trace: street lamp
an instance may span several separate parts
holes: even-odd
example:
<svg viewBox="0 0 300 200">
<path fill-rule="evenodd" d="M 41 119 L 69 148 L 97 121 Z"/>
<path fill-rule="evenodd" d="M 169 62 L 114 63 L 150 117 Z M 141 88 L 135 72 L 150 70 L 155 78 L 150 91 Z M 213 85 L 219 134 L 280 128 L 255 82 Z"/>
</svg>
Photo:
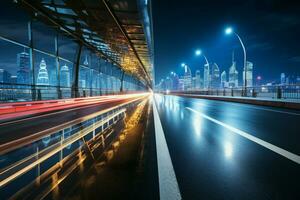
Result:
<svg viewBox="0 0 300 200">
<path fill-rule="evenodd" d="M 181 67 L 184 67 L 185 71 L 186 74 L 187 72 L 187 68 L 189 70 L 190 74 L 192 74 L 191 71 L 192 70 L 188 67 L 189 66 L 184 63 L 183 64 L 182 62 Z"/>
<path fill-rule="evenodd" d="M 178 75 L 174 72 L 172 71 L 171 71 L 170 74 L 174 76 Z"/>
<path fill-rule="evenodd" d="M 200 49 L 198 49 L 195 51 L 195 55 L 198 56 L 202 55 L 204 57 L 206 64 L 208 72 L 208 76 L 206 82 L 208 83 L 207 87 L 209 88 L 210 86 L 209 73 L 210 69 L 209 71 L 210 66 L 209 68 L 209 63 L 207 58 L 202 52 Z"/>
<path fill-rule="evenodd" d="M 205 60 L 207 65 L 209 66 L 209 63 L 207 58 L 202 52 L 200 49 L 198 49 L 195 51 L 195 55 L 198 56 L 202 55 L 203 56 Z"/>
<path fill-rule="evenodd" d="M 244 80 L 244 88 L 245 92 L 244 95 L 247 96 L 247 77 L 246 64 L 247 60 L 246 55 L 246 50 L 243 42 L 239 35 L 230 27 L 229 27 L 225 29 L 225 34 L 227 35 L 231 35 L 233 33 L 238 39 L 242 47 L 244 55 L 244 77 L 245 75 Z"/>
<path fill-rule="evenodd" d="M 229 35 L 229 33 L 230 35 L 233 31 L 231 27 L 229 27 L 225 29 L 225 34 Z"/>
<path fill-rule="evenodd" d="M 198 56 L 202 54 L 202 51 L 199 49 L 198 48 L 195 52 L 196 56 Z"/>
</svg>

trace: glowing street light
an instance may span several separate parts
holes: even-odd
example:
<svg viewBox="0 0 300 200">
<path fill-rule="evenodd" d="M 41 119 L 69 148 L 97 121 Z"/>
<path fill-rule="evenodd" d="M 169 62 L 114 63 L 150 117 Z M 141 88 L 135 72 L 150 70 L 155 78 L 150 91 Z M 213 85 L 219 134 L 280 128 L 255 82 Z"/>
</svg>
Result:
<svg viewBox="0 0 300 200">
<path fill-rule="evenodd" d="M 233 31 L 231 27 L 229 27 L 225 29 L 225 34 L 229 35 L 229 33 L 230 35 Z"/>
<path fill-rule="evenodd" d="M 195 52 L 196 56 L 198 56 L 202 54 L 202 51 L 199 49 L 198 48 Z"/>
<path fill-rule="evenodd" d="M 244 80 L 244 95 L 247 96 L 247 77 L 246 64 L 247 60 L 246 55 L 246 50 L 243 42 L 239 35 L 230 27 L 229 27 L 225 29 L 225 34 L 227 35 L 231 35 L 233 33 L 238 39 L 242 47 L 244 55 L 244 72 L 245 74 L 244 77 L 245 75 Z"/>
<path fill-rule="evenodd" d="M 184 67 L 185 71 L 186 74 L 187 72 L 187 68 L 191 74 L 191 70 L 184 62 L 183 64 L 182 62 L 181 67 Z"/>
<path fill-rule="evenodd" d="M 195 55 L 198 56 L 202 55 L 204 57 L 206 64 L 208 72 L 210 71 L 209 63 L 207 58 L 202 52 L 200 49 L 198 49 L 195 51 Z M 209 89 L 210 87 L 210 82 L 211 81 L 207 80 L 208 85 L 207 86 Z"/>
<path fill-rule="evenodd" d="M 207 65 L 209 66 L 209 63 L 207 58 L 202 52 L 200 49 L 198 49 L 195 51 L 195 55 L 198 56 L 202 55 L 203 56 L 205 60 Z"/>
</svg>

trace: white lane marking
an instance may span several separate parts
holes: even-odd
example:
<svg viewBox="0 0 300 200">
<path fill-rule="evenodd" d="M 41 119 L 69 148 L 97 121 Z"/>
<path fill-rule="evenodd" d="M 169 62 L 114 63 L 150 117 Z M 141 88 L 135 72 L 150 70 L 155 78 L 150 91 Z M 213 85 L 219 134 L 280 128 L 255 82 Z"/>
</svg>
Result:
<svg viewBox="0 0 300 200">
<path fill-rule="evenodd" d="M 182 199 L 179 188 L 178 184 L 174 170 L 169 152 L 166 141 L 161 123 L 155 102 L 154 96 L 153 98 L 153 113 L 154 117 L 155 133 L 156 146 L 157 156 L 158 174 L 159 180 L 159 187 L 160 199 L 163 200 L 177 200 Z"/>
<path fill-rule="evenodd" d="M 185 108 L 201 116 L 202 117 L 207 119 L 217 124 L 222 126 L 227 129 L 248 139 L 268 149 L 280 155 L 297 163 L 298 164 L 300 164 L 300 156 L 296 154 L 290 152 L 274 145 L 258 138 L 252 135 L 241 130 L 231 126 L 225 123 L 208 116 L 198 111 L 188 107 Z"/>
</svg>

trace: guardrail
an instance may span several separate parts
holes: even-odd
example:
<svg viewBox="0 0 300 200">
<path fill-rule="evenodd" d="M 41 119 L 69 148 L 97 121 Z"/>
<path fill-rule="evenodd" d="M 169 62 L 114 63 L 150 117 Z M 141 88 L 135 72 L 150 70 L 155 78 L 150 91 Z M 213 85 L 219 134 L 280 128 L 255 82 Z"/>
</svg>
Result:
<svg viewBox="0 0 300 200">
<path fill-rule="evenodd" d="M 125 116 L 126 109 L 133 104 L 137 103 L 145 97 L 141 97 L 114 107 L 97 112 L 50 129 L 37 134 L 35 137 L 30 136 L 27 138 L 23 138 L 23 142 L 17 141 L 14 145 L 14 142 L 0 146 L 0 156 L 6 159 L 1 161 L 0 178 L 0 190 L 10 188 L 7 190 L 16 189 L 13 185 L 16 180 L 19 184 L 23 177 L 23 182 L 29 183 L 37 179 L 50 168 L 58 163 L 62 166 L 66 157 L 76 150 L 80 149 L 85 145 L 90 150 L 87 143 L 94 140 L 97 138 L 101 138 L 102 143 L 104 144 L 109 135 L 103 136 L 101 133 L 106 130 Z M 49 165 L 46 168 L 45 165 Z"/>
<path fill-rule="evenodd" d="M 207 95 L 224 96 L 231 97 L 242 97 L 263 98 L 289 100 L 289 99 L 294 100 L 300 100 L 300 85 L 287 85 L 285 86 L 268 86 L 252 87 L 247 87 L 246 91 L 244 88 L 223 88 L 219 89 L 199 90 L 193 90 L 181 91 L 176 90 L 174 91 L 172 90 L 169 92 L 178 93 L 192 94 Z"/>
</svg>

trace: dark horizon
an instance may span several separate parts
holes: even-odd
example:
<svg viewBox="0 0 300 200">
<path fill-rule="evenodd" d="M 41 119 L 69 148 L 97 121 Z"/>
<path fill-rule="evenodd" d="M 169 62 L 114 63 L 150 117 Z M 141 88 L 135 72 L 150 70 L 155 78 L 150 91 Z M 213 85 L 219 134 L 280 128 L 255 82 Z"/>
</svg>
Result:
<svg viewBox="0 0 300 200">
<path fill-rule="evenodd" d="M 228 70 L 231 64 L 231 54 L 234 49 L 239 73 L 239 80 L 242 80 L 242 62 L 243 58 L 242 49 L 236 37 L 224 35 L 224 28 L 231 25 L 244 41 L 247 51 L 247 60 L 253 62 L 254 66 L 253 80 L 259 75 L 262 76 L 263 82 L 271 82 L 279 79 L 282 72 L 289 76 L 294 75 L 299 75 L 300 59 L 300 46 L 295 42 L 300 34 L 300 20 L 299 16 L 300 10 L 300 3 L 291 2 L 287 3 L 279 0 L 272 1 L 268 0 L 258 1 L 243 1 L 231 0 L 219 2 L 220 1 L 197 1 L 193 0 L 188 2 L 179 4 L 178 2 L 169 3 L 165 1 L 153 1 L 153 18 L 154 24 L 156 81 L 167 76 L 172 71 L 181 74 L 184 72 L 180 67 L 181 62 L 187 63 L 191 68 L 194 74 L 196 69 L 200 69 L 203 77 L 203 70 L 204 58 L 195 56 L 194 52 L 197 48 L 201 48 L 210 61 L 218 64 L 221 73 L 224 69 L 228 74 Z"/>
</svg>

